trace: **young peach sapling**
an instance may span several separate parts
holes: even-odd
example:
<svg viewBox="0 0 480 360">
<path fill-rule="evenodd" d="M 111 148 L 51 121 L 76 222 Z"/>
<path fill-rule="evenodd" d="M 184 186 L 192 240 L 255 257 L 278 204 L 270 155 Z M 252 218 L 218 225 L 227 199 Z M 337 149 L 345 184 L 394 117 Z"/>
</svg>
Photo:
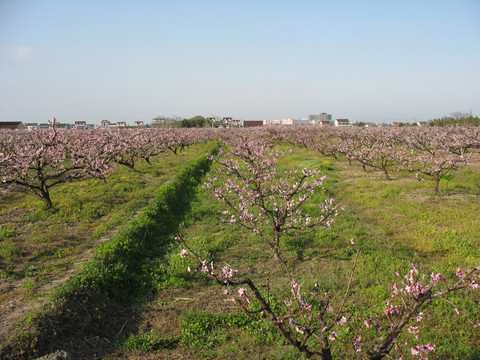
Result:
<svg viewBox="0 0 480 360">
<path fill-rule="evenodd" d="M 291 297 L 284 299 L 285 308 L 281 309 L 272 307 L 270 292 L 270 281 L 267 275 L 266 295 L 250 278 L 238 279 L 234 278 L 238 271 L 226 265 L 217 273 L 213 262 L 208 263 L 186 243 L 185 239 L 177 237 L 185 247 L 181 253 L 182 257 L 193 256 L 201 265 L 194 270 L 210 276 L 219 284 L 227 287 L 223 295 L 231 295 L 230 287 L 239 287 L 233 301 L 248 314 L 262 313 L 265 319 L 271 322 L 288 342 L 309 358 L 332 359 L 332 342 L 339 341 L 347 348 L 351 348 L 358 358 L 376 360 L 389 357 L 392 352 L 402 357 L 409 353 L 422 359 L 428 359 L 424 356 L 436 349 L 433 343 L 420 344 L 420 327 L 426 307 L 433 305 L 433 300 L 442 298 L 449 293 L 465 289 L 480 289 L 480 267 L 473 268 L 465 273 L 457 269 L 458 280 L 450 284 L 440 284 L 443 277 L 440 273 L 420 276 L 416 265 L 412 265 L 410 272 L 405 276 L 401 283 L 392 285 L 391 300 L 386 301 L 384 312 L 363 318 L 346 310 L 344 306 L 349 294 L 356 263 L 356 258 L 345 294 L 341 302 L 333 303 L 326 293 L 321 292 L 317 283 L 312 293 L 305 295 L 302 291 L 302 287 L 295 280 L 291 280 Z M 352 334 L 345 333 L 340 335 L 346 326 L 350 327 Z M 398 341 L 401 334 L 406 339 L 402 343 Z M 476 322 L 472 327 L 480 327 L 480 322 Z M 454 311 L 460 315 L 458 308 L 454 307 Z M 253 301 L 257 301 L 257 306 L 253 307 Z"/>
</svg>

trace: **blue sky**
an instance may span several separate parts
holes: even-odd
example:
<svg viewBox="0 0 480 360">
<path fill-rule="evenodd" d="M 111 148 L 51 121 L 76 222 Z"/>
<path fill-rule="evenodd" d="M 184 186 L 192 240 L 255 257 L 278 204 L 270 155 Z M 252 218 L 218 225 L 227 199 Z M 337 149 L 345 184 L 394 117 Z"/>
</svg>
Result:
<svg viewBox="0 0 480 360">
<path fill-rule="evenodd" d="M 93 0 L 0 0 L 0 121 L 44 122 L 54 116 L 61 122 L 85 121 L 98 124 L 103 119 L 132 122 L 137 120 L 151 121 L 154 116 L 231 116 L 242 119 L 306 118 L 308 114 L 331 113 L 334 118 L 348 118 L 354 121 L 415 121 L 431 119 L 459 111 L 480 115 L 480 0 L 474 0 L 372 0 L 368 1 L 246 0 L 201 1 Z"/>
</svg>

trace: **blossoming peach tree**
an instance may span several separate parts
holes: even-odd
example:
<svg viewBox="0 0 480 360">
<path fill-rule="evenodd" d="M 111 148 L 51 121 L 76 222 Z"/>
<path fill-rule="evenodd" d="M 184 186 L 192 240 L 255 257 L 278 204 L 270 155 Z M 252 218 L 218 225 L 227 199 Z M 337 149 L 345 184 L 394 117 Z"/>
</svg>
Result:
<svg viewBox="0 0 480 360">
<path fill-rule="evenodd" d="M 0 133 L 0 190 L 7 192 L 14 186 L 27 189 L 35 194 L 49 208 L 53 207 L 50 190 L 60 184 L 87 178 L 103 179 L 114 170 L 115 164 L 110 161 L 99 132 L 89 131 L 78 132 L 57 130 L 53 121 L 50 131 L 40 131 L 6 132 Z"/>
<path fill-rule="evenodd" d="M 333 358 L 332 344 L 336 342 L 360 359 L 384 359 L 394 353 L 403 358 L 407 355 L 423 359 L 436 348 L 432 343 L 421 344 L 420 327 L 426 307 L 449 293 L 465 289 L 479 289 L 480 267 L 464 272 L 457 270 L 457 281 L 449 282 L 440 274 L 420 275 L 415 264 L 402 281 L 392 286 L 391 298 L 386 304 L 383 312 L 365 317 L 357 316 L 348 305 L 358 256 L 358 250 L 343 295 L 339 297 L 331 297 L 317 284 L 306 292 L 296 278 L 295 270 L 284 261 L 281 237 L 294 236 L 304 232 L 330 226 L 340 209 L 331 198 L 320 205 L 318 217 L 303 212 L 303 206 L 320 189 L 325 178 L 317 170 L 289 171 L 279 173 L 277 166 L 279 158 L 284 154 L 267 139 L 247 132 L 227 137 L 228 152 L 220 151 L 218 155 L 210 157 L 217 163 L 215 176 L 209 176 L 205 185 L 227 207 L 223 212 L 225 221 L 255 232 L 271 253 L 289 281 L 288 296 L 282 299 L 281 307 L 274 298 L 270 277 L 266 272 L 265 286 L 260 286 L 248 277 L 240 278 L 237 270 L 226 264 L 219 268 L 202 257 L 202 253 L 193 249 L 183 237 L 176 238 L 184 244 L 180 257 L 191 257 L 198 261 L 198 267 L 194 270 L 210 277 L 226 288 L 224 294 L 232 294 L 232 288 L 236 288 L 234 301 L 247 313 L 270 322 L 288 342 L 306 357 L 329 360 Z M 399 344 L 398 340 L 401 333 L 408 339 Z"/>
</svg>

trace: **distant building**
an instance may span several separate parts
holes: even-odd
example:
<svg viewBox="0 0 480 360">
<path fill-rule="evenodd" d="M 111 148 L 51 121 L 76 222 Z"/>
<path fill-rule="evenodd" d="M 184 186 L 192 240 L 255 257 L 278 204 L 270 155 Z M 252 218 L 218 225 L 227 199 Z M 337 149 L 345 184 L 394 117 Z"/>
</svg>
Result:
<svg viewBox="0 0 480 360">
<path fill-rule="evenodd" d="M 21 122 L 0 122 L 0 130 L 24 130 L 25 128 L 24 124 Z"/>
<path fill-rule="evenodd" d="M 123 122 L 118 122 L 116 123 L 116 127 L 123 128 L 124 128 L 128 125 L 126 125 L 126 122 L 125 122 L 121 121 Z"/>
<path fill-rule="evenodd" d="M 168 123 L 172 121 L 164 117 L 157 117 L 152 119 L 152 126 L 155 127 L 164 126 Z"/>
<path fill-rule="evenodd" d="M 269 126 L 272 125 L 293 125 L 294 121 L 292 118 L 287 118 L 289 119 L 271 119 L 273 120 L 268 119 L 264 120 L 263 125 Z"/>
<path fill-rule="evenodd" d="M 308 120 L 311 121 L 312 124 L 320 124 L 321 122 L 328 121 L 333 125 L 332 120 L 332 115 L 330 114 L 325 113 L 321 113 L 317 115 L 308 115 Z"/>
<path fill-rule="evenodd" d="M 313 123 L 309 120 L 307 119 L 304 119 L 300 120 L 293 120 L 293 125 L 309 125 Z"/>
<path fill-rule="evenodd" d="M 262 126 L 264 125 L 264 121 L 260 120 L 244 120 L 244 127 L 255 127 Z"/>
<path fill-rule="evenodd" d="M 25 123 L 24 125 L 27 130 L 38 130 L 38 123 Z"/>
<path fill-rule="evenodd" d="M 111 123 L 109 124 L 109 128 L 125 128 L 126 126 L 126 122 L 125 122 L 121 121 L 123 122 Z"/>
<path fill-rule="evenodd" d="M 111 124 L 109 120 L 102 120 L 100 126 L 100 127 L 104 129 L 108 129 L 109 128 Z"/>
<path fill-rule="evenodd" d="M 48 123 L 40 123 L 38 127 L 38 130 L 49 130 L 50 128 L 50 124 Z"/>
<path fill-rule="evenodd" d="M 87 127 L 86 121 L 75 121 L 74 126 L 75 129 L 80 130 L 86 129 Z"/>
<path fill-rule="evenodd" d="M 349 119 L 336 119 L 335 122 L 335 126 L 351 126 Z"/>
<path fill-rule="evenodd" d="M 230 118 L 225 117 L 220 120 L 218 120 L 214 117 L 208 117 L 207 120 L 212 123 L 212 127 L 215 128 L 229 128 L 230 126 L 230 125 L 228 120 L 230 119 L 231 122 L 231 118 Z"/>
<path fill-rule="evenodd" d="M 144 127 L 144 122 L 142 121 L 134 121 L 134 127 L 135 127 L 139 128 Z"/>
<path fill-rule="evenodd" d="M 318 123 L 318 124 L 322 126 L 332 126 L 332 125 L 331 121 L 327 120 L 323 120 Z"/>
<path fill-rule="evenodd" d="M 208 120 L 212 123 L 212 127 L 215 128 L 223 128 L 240 127 L 241 121 L 239 120 L 235 120 L 231 117 L 223 117 L 221 120 L 217 121 L 215 117 L 208 117 L 207 120 Z"/>
</svg>

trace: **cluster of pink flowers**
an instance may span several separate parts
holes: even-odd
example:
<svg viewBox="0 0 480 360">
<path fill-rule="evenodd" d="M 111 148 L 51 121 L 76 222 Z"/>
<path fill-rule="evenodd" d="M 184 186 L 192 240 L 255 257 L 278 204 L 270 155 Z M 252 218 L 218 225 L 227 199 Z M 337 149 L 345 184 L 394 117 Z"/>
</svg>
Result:
<svg viewBox="0 0 480 360">
<path fill-rule="evenodd" d="M 226 279 L 232 279 L 238 271 L 239 270 L 233 269 L 229 266 L 227 265 L 222 268 L 222 277 Z"/>
<path fill-rule="evenodd" d="M 232 268 L 228 265 L 223 266 L 221 273 L 216 273 L 213 260 L 209 263 L 205 260 L 200 258 L 198 254 L 196 254 L 190 249 L 181 249 L 180 254 L 179 254 L 182 259 L 187 258 L 191 254 L 195 256 L 198 260 L 200 265 L 193 271 L 198 272 L 208 275 L 219 278 L 219 279 L 232 280 L 236 274 L 237 274 L 238 270 Z M 181 237 L 177 236 L 174 238 L 178 241 L 184 241 Z M 189 273 L 191 271 L 190 266 L 188 269 Z"/>
<path fill-rule="evenodd" d="M 393 287 L 394 291 L 392 293 L 392 297 L 398 296 L 400 292 L 406 294 L 410 294 L 416 297 L 422 294 L 426 294 L 430 290 L 431 286 L 430 284 L 425 284 L 417 280 L 418 270 L 416 264 L 413 264 L 409 273 L 404 277 L 406 278 L 402 282 L 403 287 L 399 288 L 397 284 L 394 284 Z M 423 281 L 426 277 L 424 274 L 421 278 Z"/>
<path fill-rule="evenodd" d="M 424 354 L 427 354 L 431 352 L 435 349 L 435 345 L 430 343 L 426 345 L 420 345 L 411 348 L 411 353 L 416 356 L 421 355 L 422 357 L 421 356 L 420 360 L 428 360 L 428 359 L 423 357 L 423 353 Z"/>
</svg>

